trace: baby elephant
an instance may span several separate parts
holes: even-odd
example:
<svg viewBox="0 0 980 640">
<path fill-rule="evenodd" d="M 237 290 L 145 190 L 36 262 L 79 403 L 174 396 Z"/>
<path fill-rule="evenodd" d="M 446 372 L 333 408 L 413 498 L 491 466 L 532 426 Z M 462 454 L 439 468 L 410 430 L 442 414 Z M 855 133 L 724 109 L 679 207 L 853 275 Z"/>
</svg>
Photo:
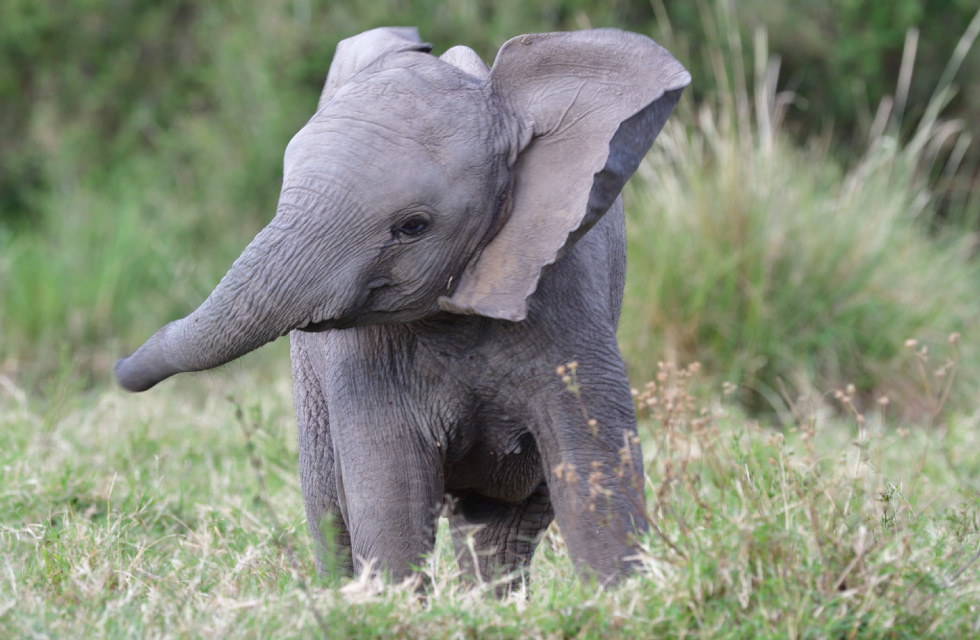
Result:
<svg viewBox="0 0 980 640">
<path fill-rule="evenodd" d="M 533 550 L 555 516 L 577 568 L 603 582 L 614 581 L 635 565 L 636 536 L 647 529 L 639 446 L 630 390 L 615 336 L 626 273 L 624 219 L 620 193 L 668 117 L 691 76 L 669 53 L 646 37 L 616 30 L 521 35 L 503 45 L 491 69 L 470 49 L 456 46 L 437 58 L 412 28 L 381 28 L 344 40 L 337 48 L 316 113 L 285 148 L 283 185 L 275 218 L 252 241 L 205 302 L 188 316 L 165 326 L 114 369 L 121 386 L 143 392 L 174 373 L 216 368 L 289 332 L 304 499 L 319 572 L 338 563 L 349 571 L 377 570 L 396 580 L 409 576 L 433 547 L 437 521 L 445 499 L 462 574 L 485 580 L 499 579 L 504 591 L 524 581 Z M 555 373 L 557 366 L 574 361 L 575 391 Z M 326 545 L 326 530 L 335 533 L 335 545 Z"/>
</svg>

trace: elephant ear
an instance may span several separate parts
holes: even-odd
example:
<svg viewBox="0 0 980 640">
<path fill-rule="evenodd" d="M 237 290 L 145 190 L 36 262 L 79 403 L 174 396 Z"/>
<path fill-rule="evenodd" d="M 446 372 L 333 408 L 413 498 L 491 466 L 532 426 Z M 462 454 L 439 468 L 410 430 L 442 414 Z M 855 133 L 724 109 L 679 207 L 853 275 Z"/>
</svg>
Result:
<svg viewBox="0 0 980 640">
<path fill-rule="evenodd" d="M 486 81 L 489 76 L 490 70 L 477 53 L 468 47 L 462 46 L 454 46 L 440 56 L 441 60 L 456 67 L 468 75 L 480 81 Z"/>
<path fill-rule="evenodd" d="M 516 114 L 519 138 L 509 219 L 465 269 L 451 298 L 439 300 L 444 310 L 517 321 L 526 318 L 528 302 L 545 267 L 553 263 L 608 210 L 653 143 L 684 89 L 692 81 L 688 72 L 667 51 L 643 35 L 604 29 L 574 32 L 527 35 L 511 39 L 501 49 L 488 77 L 490 91 Z"/>
<path fill-rule="evenodd" d="M 421 40 L 416 27 L 383 27 L 367 31 L 343 40 L 337 46 L 318 105 L 319 111 L 351 77 L 384 55 L 393 52 L 406 51 L 431 52 L 432 45 Z"/>
</svg>

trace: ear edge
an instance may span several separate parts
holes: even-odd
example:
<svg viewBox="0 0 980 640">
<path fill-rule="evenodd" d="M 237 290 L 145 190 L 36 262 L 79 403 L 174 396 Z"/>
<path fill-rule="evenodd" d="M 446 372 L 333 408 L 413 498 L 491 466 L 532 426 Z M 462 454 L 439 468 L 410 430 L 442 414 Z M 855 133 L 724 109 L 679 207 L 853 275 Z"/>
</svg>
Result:
<svg viewBox="0 0 980 640">
<path fill-rule="evenodd" d="M 499 307 L 486 304 L 464 302 L 453 297 L 447 296 L 442 296 L 437 299 L 440 310 L 460 315 L 477 315 L 493 319 L 519 322 L 526 319 L 528 307 L 526 300 L 522 307 L 504 306 Z"/>
<path fill-rule="evenodd" d="M 690 75 L 685 71 L 686 83 L 683 78 L 671 88 L 665 89 L 661 96 L 632 116 L 621 122 L 608 145 L 609 150 L 602 169 L 594 174 L 588 201 L 588 209 L 585 217 L 577 229 L 571 232 L 570 236 L 580 229 L 588 230 L 605 214 L 622 191 L 626 183 L 635 172 L 659 135 L 680 98 L 683 91 L 690 83 Z"/>
</svg>

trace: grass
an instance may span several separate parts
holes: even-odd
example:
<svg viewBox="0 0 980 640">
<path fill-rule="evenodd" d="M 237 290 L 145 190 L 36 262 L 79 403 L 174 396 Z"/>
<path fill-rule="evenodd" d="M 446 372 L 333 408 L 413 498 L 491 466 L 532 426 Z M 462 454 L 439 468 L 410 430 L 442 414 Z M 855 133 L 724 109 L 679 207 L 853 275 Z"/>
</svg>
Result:
<svg viewBox="0 0 980 640">
<path fill-rule="evenodd" d="M 620 336 L 635 379 L 654 376 L 658 353 L 675 362 L 700 361 L 714 378 L 739 384 L 738 397 L 751 410 L 784 415 L 798 401 L 819 401 L 818 391 L 854 384 L 863 410 L 885 395 L 918 419 L 931 401 L 908 383 L 910 372 L 903 368 L 903 344 L 911 338 L 936 347 L 955 331 L 971 338 L 980 328 L 980 304 L 974 293 L 980 285 L 975 226 L 933 226 L 932 194 L 925 178 L 939 166 L 955 172 L 956 153 L 945 163 L 939 149 L 959 147 L 970 139 L 957 140 L 958 125 L 939 118 L 958 64 L 954 58 L 914 136 L 903 143 L 888 100 L 883 102 L 865 154 L 843 168 L 819 140 L 800 148 L 782 133 L 780 124 L 794 96 L 777 92 L 778 60 L 768 58 L 764 33 L 756 38 L 754 93 L 747 89 L 739 42 L 711 42 L 705 55 L 716 60 L 717 85 L 730 88 L 696 106 L 683 102 L 627 190 L 628 271 L 626 300 Z M 980 383 L 980 353 L 967 341 L 958 367 L 970 390 Z M 964 56 L 980 29 L 980 12 L 959 46 Z M 973 398 L 954 389 L 953 403 L 962 408 L 974 406 Z"/>
<path fill-rule="evenodd" d="M 432 594 L 421 602 L 409 587 L 358 580 L 309 584 L 314 565 L 295 468 L 296 446 L 286 362 L 176 380 L 147 395 L 131 396 L 112 388 L 68 396 L 43 408 L 5 377 L 0 385 L 0 586 L 0 629 L 5 637 L 292 637 L 320 632 L 317 616 L 336 637 L 709 637 L 838 638 L 968 637 L 979 630 L 980 450 L 976 416 L 951 417 L 935 425 L 895 429 L 886 411 L 860 419 L 839 419 L 812 412 L 787 431 L 764 430 L 746 418 L 723 394 L 695 395 L 694 370 L 662 366 L 656 382 L 637 392 L 649 479 L 647 496 L 657 530 L 643 543 L 647 570 L 615 589 L 599 592 L 575 579 L 558 529 L 550 529 L 535 558 L 530 594 L 503 602 L 458 587 L 451 545 L 444 525 L 427 571 L 432 577 Z M 845 390 L 838 399 L 846 410 L 852 400 Z M 240 405 L 247 438 L 234 414 Z"/>
</svg>

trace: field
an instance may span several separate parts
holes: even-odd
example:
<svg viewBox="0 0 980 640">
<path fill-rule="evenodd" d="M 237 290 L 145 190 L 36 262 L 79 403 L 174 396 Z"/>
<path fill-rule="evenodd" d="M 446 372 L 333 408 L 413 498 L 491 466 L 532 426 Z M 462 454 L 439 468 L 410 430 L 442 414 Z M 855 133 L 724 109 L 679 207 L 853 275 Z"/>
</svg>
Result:
<svg viewBox="0 0 980 640">
<path fill-rule="evenodd" d="M 518 2 L 452 3 L 445 14 L 381 0 L 348 10 L 316 2 L 269 2 L 256 9 L 156 7 L 108 21 L 102 0 L 87 0 L 60 17 L 44 17 L 15 2 L 0 10 L 0 54 L 16 62 L 32 51 L 36 59 L 14 80 L 0 72 L 0 97 L 25 87 L 29 98 L 0 118 L 0 492 L 0 637 L 352 637 L 968 638 L 980 634 L 980 269 L 977 257 L 980 190 L 969 186 L 977 155 L 969 124 L 953 117 L 964 69 L 977 69 L 980 13 L 968 6 L 962 36 L 939 65 L 924 30 L 906 33 L 891 91 L 848 121 L 848 142 L 812 128 L 814 115 L 787 85 L 765 29 L 743 30 L 727 3 L 629 3 L 557 2 L 537 14 Z M 371 23 L 420 23 L 439 51 L 462 33 L 485 58 L 527 22 L 542 30 L 623 24 L 627 13 L 698 73 L 691 88 L 625 192 L 629 262 L 620 341 L 636 392 L 652 530 L 641 546 L 645 571 L 606 591 L 576 579 L 558 528 L 550 529 L 538 550 L 527 591 L 501 602 L 490 597 L 493 585 L 462 589 L 444 525 L 426 567 L 430 590 L 340 577 L 316 580 L 302 503 L 286 339 L 213 372 L 176 377 L 143 395 L 126 394 L 111 380 L 111 364 L 162 325 L 196 306 L 274 210 L 283 147 L 311 111 L 335 41 Z M 44 36 L 78 23 L 74 50 L 47 62 Z M 100 58 L 96 44 L 107 38 L 128 55 Z M 923 100 L 918 58 L 933 65 Z"/>
<path fill-rule="evenodd" d="M 697 377 L 692 369 L 664 368 L 659 385 L 640 394 L 651 515 L 658 529 L 644 541 L 645 572 L 606 592 L 576 581 L 557 529 L 550 529 L 535 559 L 529 593 L 498 603 L 485 590 L 461 590 L 447 532 L 442 529 L 434 556 L 421 571 L 432 578 L 431 593 L 421 599 L 410 586 L 315 580 L 295 467 L 296 445 L 283 349 L 275 348 L 239 369 L 167 385 L 151 395 L 136 397 L 112 388 L 67 395 L 48 411 L 38 413 L 6 378 L 0 428 L 0 507 L 6 515 L 0 533 L 0 621 L 5 637 L 220 637 L 287 638 L 319 634 L 346 638 L 563 637 L 844 638 L 966 638 L 980 631 L 980 517 L 977 512 L 980 445 L 976 418 L 965 417 L 900 428 L 891 426 L 887 406 L 866 420 L 806 415 L 800 424 L 780 432 L 760 428 L 733 407 L 722 389 L 704 406 L 686 391 Z M 849 411 L 847 391 L 837 402 Z"/>
</svg>

